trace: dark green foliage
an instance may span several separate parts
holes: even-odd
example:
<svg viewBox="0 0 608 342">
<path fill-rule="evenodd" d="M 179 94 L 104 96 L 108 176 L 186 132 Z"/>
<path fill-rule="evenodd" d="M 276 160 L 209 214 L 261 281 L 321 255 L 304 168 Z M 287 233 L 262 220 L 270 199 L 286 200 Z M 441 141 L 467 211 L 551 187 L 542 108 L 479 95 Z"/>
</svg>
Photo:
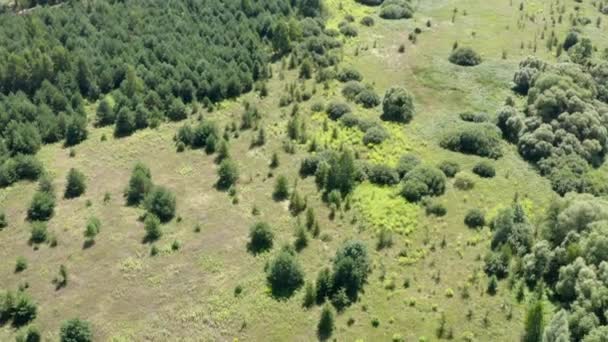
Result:
<svg viewBox="0 0 608 342">
<path fill-rule="evenodd" d="M 20 180 L 37 180 L 43 172 L 43 167 L 40 161 L 37 160 L 34 156 L 28 155 L 17 155 L 13 157 L 5 159 L 3 163 L 0 166 L 0 187 L 8 186 Z M 0 154 L 0 161 L 2 161 L 2 157 Z"/>
<path fill-rule="evenodd" d="M 566 36 L 566 37 L 562 45 L 564 49 L 564 50 L 568 50 L 579 42 L 579 38 L 578 33 L 577 33 L 574 31 L 570 31 Z"/>
<path fill-rule="evenodd" d="M 447 209 L 443 204 L 437 203 L 430 203 L 426 204 L 425 209 L 427 215 L 433 215 L 439 217 L 445 216 L 447 213 Z"/>
<path fill-rule="evenodd" d="M 379 14 L 381 18 L 394 20 L 397 19 L 407 19 L 412 17 L 414 11 L 411 4 L 408 0 L 385 0 L 382 4 Z"/>
<path fill-rule="evenodd" d="M 89 322 L 75 318 L 64 322 L 61 327 L 60 334 L 60 342 L 92 342 L 93 340 L 92 328 Z"/>
<path fill-rule="evenodd" d="M 115 127 L 114 132 L 115 137 L 122 137 L 127 136 L 131 134 L 135 131 L 136 127 L 135 118 L 135 113 L 131 109 L 127 107 L 122 107 L 119 111 L 116 117 Z"/>
<path fill-rule="evenodd" d="M 536 300 L 530 303 L 526 313 L 525 320 L 525 328 L 524 333 L 522 339 L 523 342 L 539 342 L 543 341 L 544 317 L 544 313 L 543 304 L 541 300 Z"/>
<path fill-rule="evenodd" d="M 0 231 L 8 226 L 8 221 L 7 221 L 5 212 L 1 209 L 0 210 Z"/>
<path fill-rule="evenodd" d="M 356 241 L 347 241 L 340 247 L 336 253 L 333 264 L 332 291 L 338 291 L 343 288 L 348 296 L 352 301 L 356 300 L 359 292 L 363 287 L 367 279 L 368 274 L 370 271 L 371 263 L 368 255 L 366 246 L 362 242 Z"/>
<path fill-rule="evenodd" d="M 396 167 L 396 170 L 401 178 L 402 178 L 413 169 L 420 164 L 420 159 L 414 155 L 412 154 L 406 154 L 402 156 L 401 156 Z"/>
<path fill-rule="evenodd" d="M 373 90 L 367 88 L 358 93 L 358 94 L 355 99 L 356 103 L 360 104 L 365 108 L 372 108 L 377 106 L 381 103 L 380 98 Z"/>
<path fill-rule="evenodd" d="M 305 227 L 301 226 L 301 225 L 296 228 L 294 245 L 294 249 L 299 252 L 300 251 L 301 251 L 308 246 L 308 235 L 305 228 Z"/>
<path fill-rule="evenodd" d="M 267 280 L 271 288 L 273 296 L 280 298 L 290 297 L 295 291 L 303 285 L 304 281 L 304 275 L 301 267 L 297 260 L 293 251 L 288 248 L 283 248 L 273 260 L 271 261 L 267 271 Z"/>
<path fill-rule="evenodd" d="M 239 177 L 238 167 L 232 159 L 228 158 L 222 161 L 218 169 L 218 175 L 219 179 L 218 180 L 217 185 L 219 189 L 227 189 L 234 185 L 237 181 Z"/>
<path fill-rule="evenodd" d="M 30 123 L 19 123 L 15 121 L 11 121 L 6 127 L 5 140 L 6 148 L 14 154 L 36 154 L 40 148 L 42 142 L 40 134 L 34 125 Z"/>
<path fill-rule="evenodd" d="M 316 298 L 315 288 L 312 282 L 307 282 L 305 288 L 305 292 L 304 296 L 303 303 L 302 302 L 303 307 L 308 308 L 312 307 L 315 304 Z"/>
<path fill-rule="evenodd" d="M 318 304 L 322 303 L 331 296 L 332 290 L 332 278 L 330 270 L 328 268 L 324 268 L 318 273 L 316 281 L 316 300 Z"/>
<path fill-rule="evenodd" d="M 488 294 L 493 295 L 495 295 L 497 292 L 498 287 L 498 283 L 497 279 L 495 275 L 491 275 L 489 279 L 487 289 Z"/>
<path fill-rule="evenodd" d="M 490 276 L 494 275 L 498 278 L 503 278 L 507 276 L 509 269 L 509 265 L 511 254 L 510 247 L 506 245 L 498 252 L 490 252 L 485 256 L 484 263 L 484 270 L 487 275 Z"/>
<path fill-rule="evenodd" d="M 349 82 L 345 83 L 342 89 L 342 95 L 349 100 L 355 100 L 358 95 L 363 91 L 366 89 L 364 85 L 358 81 L 347 81 Z"/>
<path fill-rule="evenodd" d="M 336 120 L 343 116 L 344 115 L 350 113 L 351 111 L 350 107 L 346 104 L 341 102 L 332 102 L 327 105 L 326 110 L 326 111 L 328 115 L 331 119 Z"/>
<path fill-rule="evenodd" d="M 332 310 L 329 305 L 325 305 L 322 310 L 319 322 L 317 326 L 317 333 L 320 340 L 324 340 L 328 339 L 332 335 L 334 328 L 334 315 Z"/>
<path fill-rule="evenodd" d="M 50 219 L 54 214 L 55 202 L 55 197 L 52 192 L 42 191 L 37 191 L 34 196 L 30 205 L 28 209 L 27 215 L 29 220 L 34 221 L 46 221 Z"/>
<path fill-rule="evenodd" d="M 146 233 L 145 238 L 146 241 L 155 241 L 159 239 L 162 235 L 161 222 L 158 216 L 148 212 L 144 221 L 144 228 Z"/>
<path fill-rule="evenodd" d="M 354 37 L 358 36 L 358 31 L 354 25 L 346 23 L 342 23 L 339 25 L 339 29 L 340 33 L 346 37 Z"/>
<path fill-rule="evenodd" d="M 175 196 L 172 192 L 165 188 L 161 186 L 155 186 L 144 199 L 144 205 L 146 209 L 149 212 L 155 215 L 163 222 L 168 222 L 174 217 L 176 208 L 176 200 Z"/>
<path fill-rule="evenodd" d="M 261 253 L 270 250 L 273 246 L 274 235 L 270 227 L 267 223 L 263 222 L 258 222 L 250 228 L 249 236 L 250 240 L 247 247 L 249 251 L 255 254 Z"/>
<path fill-rule="evenodd" d="M 24 271 L 28 266 L 27 259 L 25 259 L 25 258 L 21 256 L 17 258 L 15 266 L 15 273 L 18 273 Z"/>
<path fill-rule="evenodd" d="M 26 329 L 28 330 L 24 331 L 18 335 L 17 336 L 15 340 L 17 342 L 41 342 L 42 340 L 42 336 L 40 332 L 36 326 L 32 325 L 31 325 Z"/>
<path fill-rule="evenodd" d="M 99 233 L 101 229 L 101 221 L 96 217 L 90 217 L 87 222 L 85 229 L 84 235 L 87 240 L 92 241 L 95 239 L 95 238 Z"/>
<path fill-rule="evenodd" d="M 355 69 L 351 68 L 344 68 L 338 73 L 337 78 L 340 82 L 356 81 L 360 81 L 364 78 L 363 77 L 360 72 Z"/>
<path fill-rule="evenodd" d="M 148 167 L 142 163 L 138 162 L 135 166 L 132 172 L 128 187 L 125 191 L 125 195 L 128 205 L 139 205 L 152 188 L 153 186 L 151 178 L 151 173 Z"/>
<path fill-rule="evenodd" d="M 20 292 L 16 296 L 14 304 L 11 311 L 12 313 L 12 321 L 15 326 L 22 326 L 27 324 L 36 318 L 37 314 L 37 306 L 29 296 L 26 293 Z"/>
<path fill-rule="evenodd" d="M 361 25 L 370 27 L 373 26 L 374 26 L 375 22 L 373 18 L 369 16 L 365 16 L 360 20 Z"/>
<path fill-rule="evenodd" d="M 474 180 L 470 177 L 466 175 L 459 175 L 455 177 L 454 185 L 455 187 L 460 190 L 466 191 L 470 190 L 474 188 L 475 184 Z"/>
<path fill-rule="evenodd" d="M 383 108 L 382 120 L 401 122 L 408 122 L 413 118 L 415 111 L 413 96 L 405 89 L 400 87 L 393 87 L 386 91 L 382 104 Z"/>
<path fill-rule="evenodd" d="M 88 132 L 86 127 L 87 123 L 85 115 L 73 115 L 71 119 L 68 122 L 65 131 L 65 146 L 72 146 L 77 144 L 85 140 L 88 136 Z"/>
<path fill-rule="evenodd" d="M 410 201 L 416 202 L 426 196 L 438 196 L 443 194 L 445 190 L 446 177 L 440 170 L 434 167 L 426 165 L 418 165 L 411 171 L 406 174 L 403 180 L 402 193 L 403 196 Z"/>
<path fill-rule="evenodd" d="M 186 106 L 180 98 L 174 98 L 171 103 L 169 109 L 168 107 L 167 115 L 170 120 L 175 121 L 179 121 L 183 120 L 187 118 Z"/>
<path fill-rule="evenodd" d="M 476 52 L 472 49 L 468 47 L 459 47 L 452 51 L 449 57 L 449 60 L 451 63 L 463 66 L 476 66 L 482 62 L 481 56 Z"/>
<path fill-rule="evenodd" d="M 100 103 L 96 111 L 96 124 L 99 126 L 104 126 L 114 124 L 116 117 L 113 107 L 108 100 L 104 98 Z"/>
<path fill-rule="evenodd" d="M 70 199 L 78 197 L 85 193 L 86 189 L 85 178 L 84 174 L 77 170 L 73 168 L 68 172 L 67 178 L 67 182 L 66 187 L 64 193 L 64 198 Z"/>
<path fill-rule="evenodd" d="M 399 177 L 398 172 L 386 165 L 371 165 L 367 171 L 367 176 L 370 182 L 380 185 L 393 185 L 399 183 Z"/>
<path fill-rule="evenodd" d="M 480 123 L 485 122 L 489 120 L 488 115 L 484 113 L 463 112 L 459 114 L 459 116 L 463 121 L 476 123 Z"/>
<path fill-rule="evenodd" d="M 375 125 L 368 129 L 363 137 L 363 143 L 366 145 L 374 145 L 379 144 L 389 138 L 389 134 L 383 127 L 379 125 Z"/>
<path fill-rule="evenodd" d="M 498 158 L 502 156 L 500 144 L 500 133 L 493 125 L 478 124 L 476 125 L 466 125 L 446 135 L 440 142 L 440 146 L 446 149 L 467 154 L 475 154 L 483 157 Z"/>
<path fill-rule="evenodd" d="M 473 228 L 477 228 L 481 227 L 485 225 L 485 214 L 479 209 L 472 209 L 467 212 L 467 213 L 465 217 L 464 222 L 468 227 Z"/>
<path fill-rule="evenodd" d="M 475 165 L 472 171 L 481 177 L 486 178 L 493 178 L 496 174 L 495 168 L 494 168 L 493 164 L 487 161 L 481 161 Z"/>
<path fill-rule="evenodd" d="M 446 176 L 447 177 L 451 178 L 455 176 L 459 171 L 460 173 L 460 166 L 458 163 L 450 161 L 442 161 L 438 166 L 438 167 Z"/>
<path fill-rule="evenodd" d="M 278 201 L 282 201 L 287 199 L 289 196 L 289 186 L 287 178 L 283 175 L 282 175 L 277 178 L 274 189 L 273 194 L 273 198 Z"/>
</svg>

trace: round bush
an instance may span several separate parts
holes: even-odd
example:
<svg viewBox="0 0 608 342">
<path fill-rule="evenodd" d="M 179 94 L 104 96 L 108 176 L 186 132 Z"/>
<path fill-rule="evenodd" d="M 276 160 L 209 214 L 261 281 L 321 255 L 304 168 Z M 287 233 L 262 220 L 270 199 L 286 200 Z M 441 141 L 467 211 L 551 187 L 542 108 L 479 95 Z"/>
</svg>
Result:
<svg viewBox="0 0 608 342">
<path fill-rule="evenodd" d="M 353 25 L 349 24 L 345 24 L 340 27 L 340 33 L 346 37 L 354 37 L 358 36 L 358 31 Z"/>
<path fill-rule="evenodd" d="M 365 89 L 358 93 L 358 94 L 355 99 L 355 102 L 362 105 L 363 107 L 368 108 L 372 108 L 378 106 L 380 103 L 380 98 L 373 90 L 369 89 Z"/>
<path fill-rule="evenodd" d="M 421 163 L 420 162 L 419 158 L 412 154 L 406 154 L 402 156 L 401 156 L 396 167 L 396 170 L 401 178 L 403 178 L 406 174 L 412 170 L 417 166 Z"/>
<path fill-rule="evenodd" d="M 424 194 L 425 195 L 438 196 L 443 194 L 445 190 L 445 186 L 446 178 L 444 174 L 438 169 L 434 167 L 426 165 L 418 165 L 411 171 L 406 174 L 404 178 L 405 181 L 412 180 L 416 180 L 421 182 L 427 186 L 428 193 Z"/>
<path fill-rule="evenodd" d="M 443 148 L 458 152 L 477 155 L 496 159 L 502 156 L 501 145 L 501 133 L 494 125 L 488 124 L 480 124 L 474 125 L 468 124 L 467 126 L 461 127 L 449 133 L 441 140 L 440 145 Z"/>
<path fill-rule="evenodd" d="M 326 111 L 328 115 L 331 119 L 336 120 L 348 113 L 352 113 L 350 108 L 347 104 L 340 102 L 332 102 L 327 106 Z"/>
<path fill-rule="evenodd" d="M 467 175 L 457 175 L 453 185 L 458 189 L 464 191 L 473 189 L 473 188 L 475 184 L 473 179 L 472 179 Z"/>
<path fill-rule="evenodd" d="M 417 202 L 421 200 L 424 196 L 428 194 L 429 190 L 427 185 L 423 182 L 419 180 L 415 179 L 412 179 L 404 181 L 401 193 L 408 201 L 413 202 Z"/>
<path fill-rule="evenodd" d="M 356 81 L 360 81 L 364 78 L 363 77 L 360 72 L 355 69 L 349 68 L 344 68 L 338 73 L 337 77 L 340 82 Z"/>
<path fill-rule="evenodd" d="M 455 176 L 460 170 L 460 166 L 458 163 L 450 161 L 442 161 L 438 166 L 438 167 L 446 176 L 447 177 L 451 178 Z"/>
<path fill-rule="evenodd" d="M 449 57 L 449 61 L 454 64 L 462 66 L 476 66 L 482 62 L 482 58 L 475 51 L 470 48 L 466 47 L 459 47 L 452 51 Z"/>
<path fill-rule="evenodd" d="M 270 250 L 273 246 L 274 235 L 271 230 L 270 226 L 264 222 L 258 222 L 251 227 L 249 235 L 250 241 L 248 245 L 248 249 L 255 254 L 263 252 Z"/>
<path fill-rule="evenodd" d="M 413 17 L 413 10 L 405 0 L 399 1 L 385 1 L 380 11 L 379 17 L 390 20 L 403 19 L 407 19 Z"/>
<path fill-rule="evenodd" d="M 86 190 L 85 178 L 84 174 L 77 170 L 73 168 L 69 172 L 67 178 L 67 183 L 64 194 L 64 198 L 73 198 L 81 196 Z"/>
<path fill-rule="evenodd" d="M 222 161 L 218 170 L 218 174 L 219 178 L 217 184 L 218 188 L 222 189 L 226 189 L 230 187 L 236 183 L 239 177 L 238 167 L 235 162 L 234 162 L 229 158 L 227 158 Z"/>
<path fill-rule="evenodd" d="M 374 126 L 367 130 L 362 140 L 365 145 L 372 145 L 379 144 L 386 140 L 389 136 L 388 132 L 386 132 L 386 130 L 379 126 Z"/>
<path fill-rule="evenodd" d="M 375 184 L 382 185 L 391 185 L 399 183 L 399 178 L 398 174 L 395 170 L 390 167 L 386 165 L 374 165 L 369 168 L 368 172 L 368 177 L 369 181 Z"/>
<path fill-rule="evenodd" d="M 496 173 L 494 166 L 489 162 L 487 161 L 482 161 L 475 165 L 473 169 L 473 172 L 483 178 L 491 178 L 495 177 Z"/>
<path fill-rule="evenodd" d="M 355 100 L 358 95 L 363 91 L 365 90 L 365 86 L 361 83 L 358 81 L 353 81 L 355 80 L 346 82 L 342 89 L 342 95 L 346 98 L 350 100 Z"/>
<path fill-rule="evenodd" d="M 72 319 L 63 323 L 60 333 L 60 342 L 93 342 L 93 337 L 90 323 L 79 319 Z"/>
<path fill-rule="evenodd" d="M 463 121 L 470 122 L 479 123 L 488 121 L 489 119 L 487 114 L 483 113 L 464 112 L 459 114 L 459 116 Z"/>
<path fill-rule="evenodd" d="M 158 186 L 153 189 L 146 197 L 144 201 L 146 209 L 151 213 L 155 215 L 163 222 L 168 222 L 174 217 L 176 208 L 176 199 L 174 194 L 164 187 Z"/>
<path fill-rule="evenodd" d="M 360 122 L 360 121 L 356 115 L 352 113 L 347 113 L 340 118 L 340 121 L 344 126 L 349 127 L 354 127 L 359 126 Z"/>
<path fill-rule="evenodd" d="M 361 19 L 360 23 L 364 26 L 368 26 L 369 27 L 374 26 L 375 22 L 373 18 L 369 16 L 365 16 Z"/>
<path fill-rule="evenodd" d="M 485 214 L 479 209 L 471 209 L 466 215 L 464 221 L 464 222 L 468 227 L 473 228 L 483 227 L 485 224 Z"/>
<path fill-rule="evenodd" d="M 383 100 L 383 110 L 382 119 L 390 121 L 407 122 L 411 120 L 414 114 L 415 110 L 413 99 L 413 96 L 405 89 L 401 87 L 391 87 L 386 93 Z"/>
<path fill-rule="evenodd" d="M 301 267 L 292 251 L 288 249 L 283 249 L 270 263 L 267 273 L 267 280 L 271 288 L 272 294 L 277 297 L 289 297 L 299 288 L 304 284 L 304 275 Z"/>
<path fill-rule="evenodd" d="M 437 203 L 429 203 L 428 205 L 427 203 L 425 210 L 427 215 L 432 215 L 440 217 L 445 216 L 447 213 L 447 209 L 443 204 Z"/>
</svg>

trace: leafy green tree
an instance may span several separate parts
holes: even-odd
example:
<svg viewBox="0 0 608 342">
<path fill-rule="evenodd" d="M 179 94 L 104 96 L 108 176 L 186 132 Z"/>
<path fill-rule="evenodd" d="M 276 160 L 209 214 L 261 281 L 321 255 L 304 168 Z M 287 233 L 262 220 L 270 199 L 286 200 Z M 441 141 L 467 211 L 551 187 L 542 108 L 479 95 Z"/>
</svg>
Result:
<svg viewBox="0 0 608 342">
<path fill-rule="evenodd" d="M 135 115 L 133 111 L 127 107 L 122 107 L 116 116 L 114 134 L 117 137 L 122 137 L 127 136 L 131 134 L 135 131 L 136 127 L 135 119 Z"/>
<path fill-rule="evenodd" d="M 151 178 L 151 173 L 148 167 L 139 161 L 135 166 L 132 172 L 127 189 L 125 191 L 125 196 L 127 200 L 127 205 L 137 205 L 141 203 L 145 197 L 150 191 L 152 189 L 153 185 Z"/>
<path fill-rule="evenodd" d="M 283 248 L 278 254 L 270 263 L 267 273 L 267 280 L 273 295 L 280 298 L 285 297 L 289 297 L 304 284 L 304 275 L 301 267 L 297 260 L 293 251 L 288 248 Z"/>
<path fill-rule="evenodd" d="M 67 176 L 67 182 L 66 187 L 64 193 L 64 197 L 68 199 L 75 198 L 80 196 L 85 193 L 86 189 L 86 182 L 85 184 L 86 179 L 85 175 L 76 169 L 72 168 L 69 172 Z"/>
<path fill-rule="evenodd" d="M 99 105 L 96 111 L 96 122 L 98 126 L 104 126 L 114 124 L 116 117 L 114 110 L 108 99 L 104 98 L 104 99 L 100 101 Z"/>
<path fill-rule="evenodd" d="M 6 135 L 5 139 L 6 147 L 14 154 L 35 154 L 40 149 L 41 143 L 41 137 L 39 131 L 33 124 L 27 123 L 19 123 L 15 121 L 10 121 L 6 128 Z"/>
<path fill-rule="evenodd" d="M 270 250 L 273 246 L 274 235 L 270 227 L 267 223 L 263 222 L 259 222 L 251 226 L 249 236 L 250 240 L 248 244 L 248 250 L 255 254 L 263 252 Z"/>
<path fill-rule="evenodd" d="M 55 197 L 53 193 L 42 191 L 37 191 L 34 196 L 30 205 L 28 209 L 27 215 L 29 220 L 34 221 L 46 221 L 50 219 L 54 214 L 55 202 Z"/>
<path fill-rule="evenodd" d="M 179 98 L 174 98 L 171 104 L 167 113 L 168 118 L 173 121 L 179 121 L 183 120 L 187 118 L 187 114 L 186 107 L 182 100 Z"/>
<path fill-rule="evenodd" d="M 483 227 L 485 224 L 485 214 L 479 209 L 472 209 L 467 212 L 467 213 L 465 217 L 464 222 L 468 227 L 472 228 L 476 228 Z"/>
<path fill-rule="evenodd" d="M 566 311 L 562 309 L 555 314 L 552 319 L 549 325 L 545 328 L 542 342 L 570 342 L 570 333 L 569 328 L 568 315 Z"/>
<path fill-rule="evenodd" d="M 72 118 L 68 122 L 65 129 L 65 142 L 66 146 L 72 146 L 78 144 L 86 139 L 88 135 L 88 132 L 86 127 L 87 123 L 86 121 L 86 117 L 76 114 L 78 115 L 72 115 Z"/>
<path fill-rule="evenodd" d="M 273 33 L 272 44 L 274 48 L 278 55 L 284 55 L 291 50 L 291 43 L 289 26 L 282 20 L 275 25 L 273 29 Z"/>
<path fill-rule="evenodd" d="M 459 47 L 452 51 L 449 57 L 449 60 L 451 63 L 463 66 L 475 66 L 481 63 L 482 59 L 480 55 L 472 49 L 468 47 Z"/>
<path fill-rule="evenodd" d="M 33 301 L 27 294 L 23 292 L 19 292 L 16 298 L 14 306 L 12 310 L 13 320 L 13 324 L 17 326 L 22 326 L 27 324 L 36 318 L 37 314 L 37 306 Z"/>
<path fill-rule="evenodd" d="M 144 199 L 144 205 L 146 209 L 149 212 L 157 216 L 162 222 L 167 222 L 174 218 L 176 207 L 176 200 L 175 196 L 172 192 L 165 188 L 161 186 L 155 186 Z"/>
<path fill-rule="evenodd" d="M 232 159 L 228 158 L 223 160 L 220 164 L 218 171 L 218 176 L 219 178 L 217 184 L 218 188 L 225 189 L 229 188 L 234 185 L 237 181 L 239 177 L 239 173 L 238 168 L 235 162 Z"/>
<path fill-rule="evenodd" d="M 93 338 L 92 329 L 90 323 L 87 321 L 82 320 L 75 318 L 64 322 L 61 327 L 60 334 L 60 342 L 92 342 Z"/>
<path fill-rule="evenodd" d="M 397 87 L 391 87 L 385 94 L 383 101 L 383 110 L 382 119 L 389 121 L 408 122 L 413 118 L 415 111 L 414 101 L 413 97 L 405 88 Z"/>
<path fill-rule="evenodd" d="M 316 298 L 315 288 L 312 282 L 307 282 L 305 288 L 305 293 L 303 301 L 303 307 L 308 308 L 312 307 L 315 304 Z"/>
<path fill-rule="evenodd" d="M 325 268 L 318 272 L 315 287 L 316 285 L 316 299 L 317 303 L 323 303 L 326 299 L 330 297 L 333 290 L 332 277 L 331 273 L 329 268 Z"/>
<path fill-rule="evenodd" d="M 359 292 L 363 287 L 366 281 L 371 268 L 371 265 L 366 246 L 362 242 L 356 241 L 347 241 L 339 248 L 334 259 L 333 282 L 332 287 L 334 291 L 344 288 L 348 296 L 352 301 L 356 300 Z"/>
</svg>

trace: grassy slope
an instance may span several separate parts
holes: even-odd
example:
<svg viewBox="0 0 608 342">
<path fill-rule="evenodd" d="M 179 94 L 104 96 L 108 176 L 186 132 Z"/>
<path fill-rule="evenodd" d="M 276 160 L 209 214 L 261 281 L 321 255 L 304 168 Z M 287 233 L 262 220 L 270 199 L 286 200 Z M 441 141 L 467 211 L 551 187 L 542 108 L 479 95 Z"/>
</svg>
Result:
<svg viewBox="0 0 608 342">
<path fill-rule="evenodd" d="M 50 228 L 60 241 L 55 250 L 43 245 L 37 252 L 26 244 L 30 232 L 23 218 L 36 185 L 23 183 L 0 191 L 0 205 L 6 210 L 10 226 L 0 233 L 0 288 L 14 288 L 26 280 L 40 309 L 36 324 L 51 338 L 55 337 L 61 320 L 77 316 L 92 320 L 98 340 L 229 340 L 235 337 L 245 340 L 314 340 L 319 309 L 301 309 L 302 290 L 288 301 L 278 302 L 268 297 L 262 268 L 271 254 L 254 258 L 245 252 L 248 226 L 257 219 L 250 214 L 254 204 L 261 209 L 261 218 L 272 223 L 278 235 L 277 246 L 292 241 L 295 222 L 283 203 L 274 203 L 270 197 L 274 180 L 267 178 L 269 155 L 280 150 L 281 165 L 275 174 L 285 174 L 295 181 L 298 161 L 304 154 L 302 147 L 295 157 L 281 152 L 288 110 L 278 108 L 278 99 L 284 84 L 276 78 L 270 84 L 270 99 L 260 100 L 251 95 L 244 97 L 262 108 L 268 144 L 260 149 L 248 150 L 254 132 L 244 133 L 231 143 L 231 152 L 242 168 L 238 204 L 231 204 L 228 196 L 212 188 L 216 178 L 213 157 L 196 150 L 175 154 L 172 136 L 179 125 L 167 124 L 156 130 L 142 131 L 129 138 L 114 140 L 109 129 L 93 129 L 89 140 L 76 147 L 76 157 L 70 159 L 68 151 L 57 145 L 44 147 L 39 156 L 55 176 L 55 185 L 60 193 L 69 167 L 77 167 L 89 177 L 86 196 L 72 201 L 59 200 Z M 474 232 L 461 223 L 468 208 L 479 207 L 494 213 L 497 207 L 509 204 L 516 192 L 525 197 L 531 213 L 538 217 L 552 196 L 547 183 L 519 158 L 514 148 L 505 145 L 506 155 L 497 162 L 498 176 L 493 180 L 476 179 L 476 188 L 466 194 L 450 187 L 439 201 L 448 207 L 448 216 L 439 219 L 420 216 L 412 234 L 395 237 L 394 248 L 373 253 L 374 269 L 362 300 L 337 317 L 336 337 L 340 340 L 387 340 L 396 332 L 410 341 L 422 336 L 434 339 L 440 312 L 445 312 L 448 327 L 452 327 L 456 338 L 470 330 L 481 340 L 516 340 L 522 325 L 522 306 L 515 303 L 502 281 L 498 296 L 485 295 L 486 281 L 479 258 L 487 251 L 488 231 Z M 375 28 L 359 28 L 360 37 L 346 42 L 343 62 L 359 69 L 380 94 L 394 84 L 404 85 L 416 95 L 418 114 L 409 126 L 392 128 L 393 138 L 368 156 L 375 160 L 395 158 L 396 151 L 409 149 L 431 164 L 446 159 L 458 161 L 468 171 L 480 158 L 443 151 L 436 144 L 447 128 L 459 124 L 456 114 L 463 110 L 485 110 L 492 114 L 509 93 L 509 82 L 520 58 L 532 52 L 519 50 L 520 39 L 543 26 L 528 23 L 523 30 L 515 29 L 519 11 L 506 0 L 481 1 L 465 0 L 455 1 L 435 0 L 422 2 L 414 20 L 389 22 L 377 19 Z M 136 159 L 149 164 L 155 183 L 167 186 L 177 193 L 179 222 L 174 221 L 164 227 L 165 235 L 158 244 L 163 253 L 155 258 L 149 257 L 149 245 L 142 245 L 143 227 L 136 221 L 142 210 L 125 207 L 121 195 Z M 309 202 L 316 207 L 323 233 L 330 235 L 331 241 L 312 240 L 299 257 L 310 280 L 315 278 L 317 270 L 329 263 L 337 246 L 346 238 L 357 237 L 374 246 L 374 228 L 366 224 L 365 207 L 344 214 L 344 218 L 329 222 L 327 210 L 321 205 L 311 180 L 298 181 L 299 190 L 309 195 Z M 465 69 L 448 64 L 447 56 L 455 39 L 480 51 L 486 60 L 480 67 Z M 373 210 L 397 215 L 412 208 L 395 205 L 391 189 L 377 191 L 367 185 L 359 190 L 364 197 L 376 191 Z M 326 0 L 331 14 L 330 25 L 336 25 L 344 13 L 354 14 L 357 19 L 373 10 L 347 1 Z M 85 220 L 93 214 L 104 222 L 95 247 L 82 250 Z M 223 123 L 238 121 L 241 106 L 231 101 L 210 116 Z M 51 283 L 61 263 L 67 266 L 71 277 L 67 288 L 56 291 Z M 14 260 L 20 254 L 29 260 L 29 269 L 18 275 L 13 274 Z M 461 299 L 459 289 L 475 273 L 479 281 L 470 287 L 471 299 Z M 311 101 L 336 97 L 340 88 L 335 84 L 327 91 L 320 90 Z M 407 42 L 407 35 L 415 27 L 424 28 L 415 47 Z M 8 327 L 0 328 L 0 340 L 8 340 L 15 332 Z M 169 246 L 176 238 L 184 244 L 181 250 L 171 253 Z M 451 23 L 452 8 L 468 11 Z M 397 257 L 402 248 L 415 257 L 408 261 Z M 360 116 L 378 116 L 376 110 L 356 110 Z M 237 299 L 232 292 L 239 283 L 245 290 Z M 390 278 L 394 278 L 396 290 L 384 289 Z M 542 42 L 536 54 L 548 58 Z M 378 317 L 381 326 L 372 329 L 371 318 Z M 101 201 L 107 191 L 113 196 L 108 204 Z M 464 316 L 468 308 L 475 312 L 471 321 Z M 406 278 L 412 280 L 409 289 L 400 286 Z M 401 55 L 396 50 L 403 42 L 407 51 Z M 513 319 L 504 319 L 513 304 Z M 192 231 L 196 224 L 203 225 L 200 234 Z M 423 24 L 431 17 L 433 25 L 429 30 Z M 455 292 L 453 299 L 445 296 L 449 288 Z M 322 119 L 309 121 L 319 129 Z M 501 60 L 502 50 L 507 50 L 508 60 Z M 440 242 L 445 236 L 447 248 L 440 248 Z M 294 73 L 286 73 L 286 80 L 294 80 Z M 599 38 L 600 34 L 594 27 L 589 32 Z M 109 136 L 107 142 L 99 142 L 102 134 Z M 347 327 L 348 318 L 354 318 L 354 325 Z M 539 1 L 526 5 L 541 7 Z M 432 279 L 439 272 L 441 281 Z M 487 314 L 489 326 L 482 321 Z"/>
</svg>

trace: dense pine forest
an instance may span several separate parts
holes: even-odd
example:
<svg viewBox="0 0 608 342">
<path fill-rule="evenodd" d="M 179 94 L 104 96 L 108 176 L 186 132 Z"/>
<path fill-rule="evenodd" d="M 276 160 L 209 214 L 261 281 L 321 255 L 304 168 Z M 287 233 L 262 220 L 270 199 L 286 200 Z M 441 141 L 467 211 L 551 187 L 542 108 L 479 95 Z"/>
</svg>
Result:
<svg viewBox="0 0 608 342">
<path fill-rule="evenodd" d="M 89 0 L 78 1 L 0 0 L 0 260 L 0 341 L 54 341 L 339 341 L 457 341 L 595 342 L 608 341 L 608 4 L 606 0 Z"/>
</svg>

